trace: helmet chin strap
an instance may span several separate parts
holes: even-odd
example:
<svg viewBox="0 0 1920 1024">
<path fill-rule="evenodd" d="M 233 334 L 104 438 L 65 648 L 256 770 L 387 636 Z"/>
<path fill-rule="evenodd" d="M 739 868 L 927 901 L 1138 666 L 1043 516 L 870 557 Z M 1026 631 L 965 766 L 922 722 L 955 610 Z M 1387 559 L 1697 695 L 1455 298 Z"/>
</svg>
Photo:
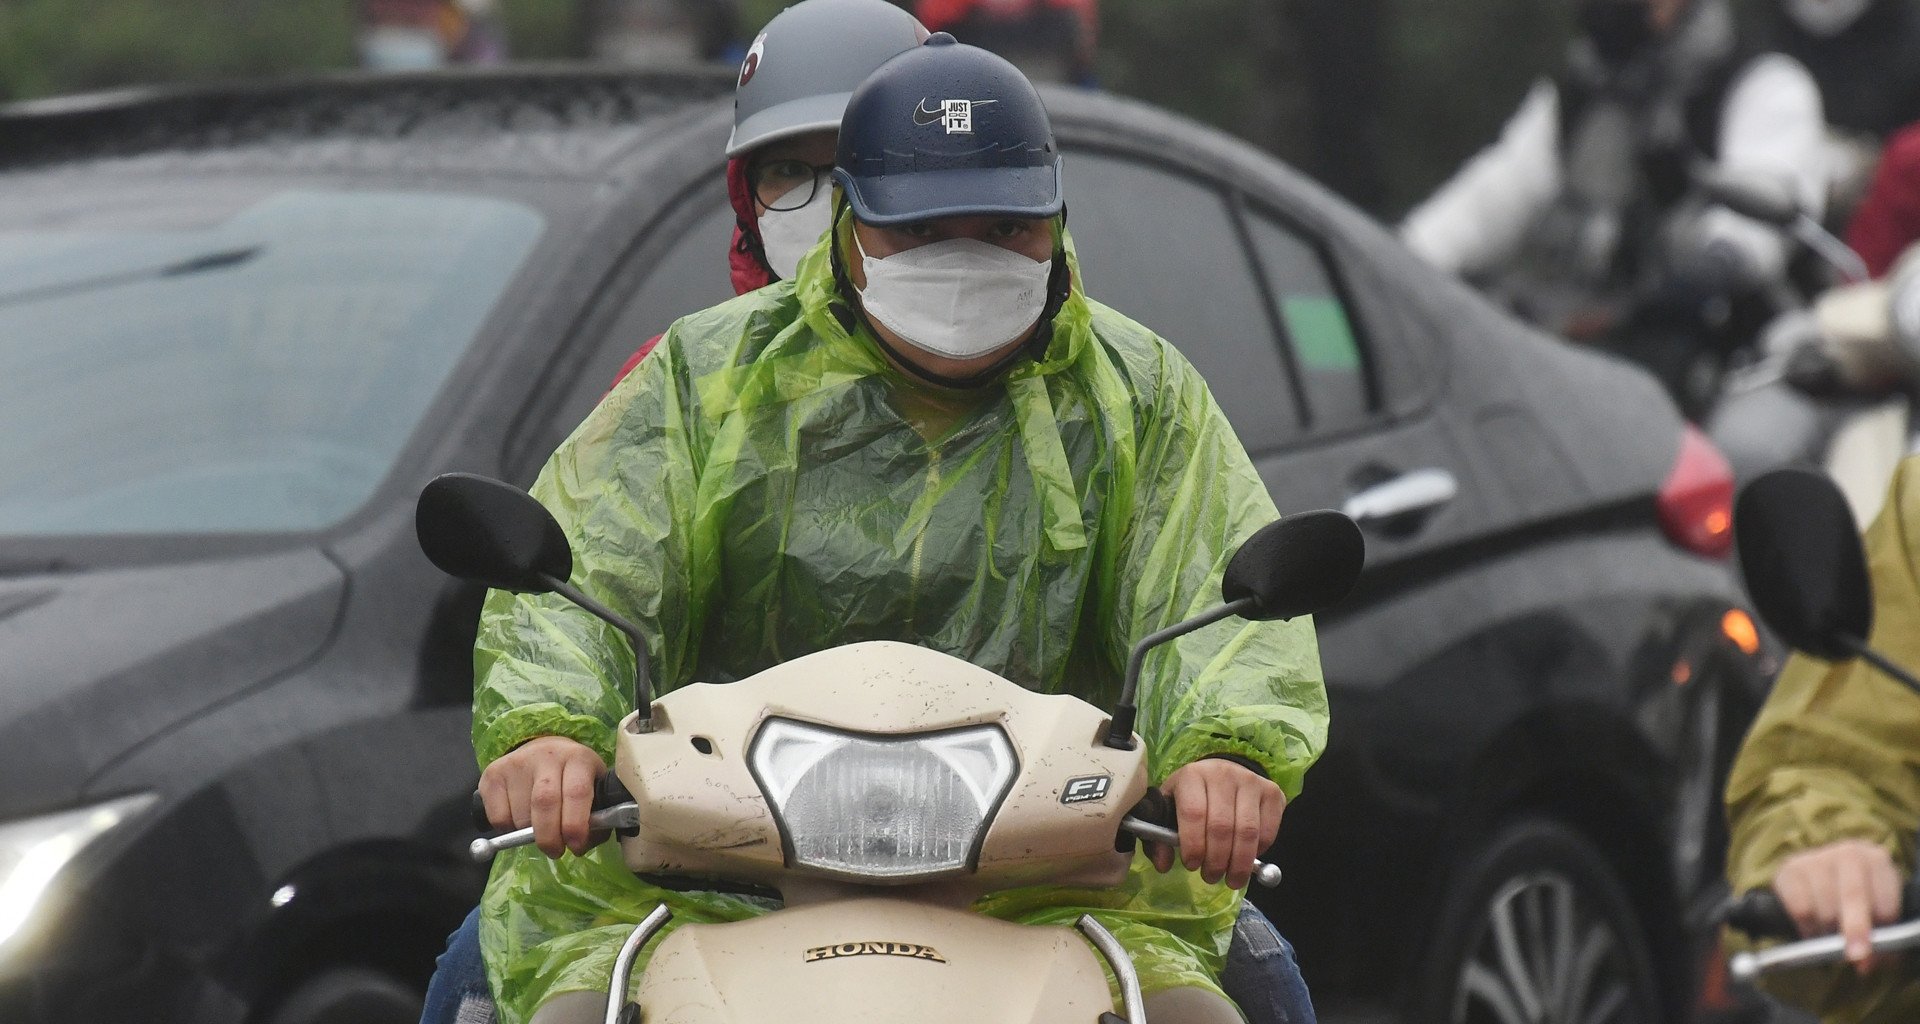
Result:
<svg viewBox="0 0 1920 1024">
<path fill-rule="evenodd" d="M 851 334 L 863 327 L 881 349 L 899 366 L 915 377 L 934 385 L 955 390 L 975 390 L 989 385 L 1023 357 L 1041 358 L 1052 340 L 1054 320 L 1071 291 L 1071 272 L 1064 255 L 1063 230 L 1055 235 L 1053 264 L 1049 279 L 1047 300 L 1026 342 L 1016 346 L 979 372 L 963 377 L 944 375 L 927 369 L 890 343 L 868 318 L 848 275 L 839 240 L 829 246 L 831 267 L 840 298 L 829 306 L 829 310 L 844 330 Z M 850 204 L 843 193 L 838 202 L 834 219 L 837 226 Z M 1059 224 L 1064 229 L 1065 212 L 1063 207 Z"/>
</svg>

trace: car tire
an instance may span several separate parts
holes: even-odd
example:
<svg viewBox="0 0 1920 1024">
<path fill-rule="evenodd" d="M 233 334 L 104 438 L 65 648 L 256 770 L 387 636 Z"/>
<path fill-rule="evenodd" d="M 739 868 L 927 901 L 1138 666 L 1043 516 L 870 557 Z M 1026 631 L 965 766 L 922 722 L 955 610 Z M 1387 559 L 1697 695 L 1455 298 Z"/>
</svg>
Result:
<svg viewBox="0 0 1920 1024">
<path fill-rule="evenodd" d="M 1623 887 L 1594 845 L 1573 829 L 1548 819 L 1527 819 L 1505 825 L 1464 859 L 1450 877 L 1424 962 L 1425 974 L 1410 1020 L 1451 1024 L 1654 1024 L 1661 1020 L 1661 992 L 1644 929 Z"/>
<path fill-rule="evenodd" d="M 346 967 L 326 970 L 302 983 L 266 1018 L 266 1024 L 417 1024 L 422 1013 L 423 997 L 420 993 L 383 973 L 367 968 Z"/>
</svg>

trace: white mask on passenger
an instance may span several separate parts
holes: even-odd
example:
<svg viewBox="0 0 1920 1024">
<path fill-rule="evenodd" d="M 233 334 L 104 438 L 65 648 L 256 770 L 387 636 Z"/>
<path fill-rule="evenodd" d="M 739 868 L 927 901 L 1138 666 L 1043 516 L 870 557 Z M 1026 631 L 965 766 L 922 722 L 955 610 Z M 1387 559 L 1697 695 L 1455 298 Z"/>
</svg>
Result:
<svg viewBox="0 0 1920 1024">
<path fill-rule="evenodd" d="M 830 226 L 832 209 L 831 189 L 817 183 L 813 196 L 806 205 L 792 210 L 764 210 L 758 215 L 757 224 L 763 250 L 769 266 L 779 278 L 791 280 L 796 274 L 800 260 L 815 245 Z"/>
<path fill-rule="evenodd" d="M 968 359 L 989 353 L 1014 341 L 1037 321 L 1045 306 L 1053 261 L 1039 261 L 976 239 L 951 239 L 924 245 L 879 260 L 860 251 L 867 283 L 859 295 L 868 315 L 916 347 L 945 358 Z"/>
<path fill-rule="evenodd" d="M 1854 24 L 1872 4 L 1873 0 L 1784 0 L 1784 12 L 1796 23 L 1809 34 L 1819 37 L 1836 36 Z"/>
<path fill-rule="evenodd" d="M 413 71 L 437 68 L 445 65 L 448 60 L 441 37 L 429 29 L 404 26 L 387 25 L 369 28 L 359 36 L 359 45 L 362 67 L 379 71 Z"/>
</svg>

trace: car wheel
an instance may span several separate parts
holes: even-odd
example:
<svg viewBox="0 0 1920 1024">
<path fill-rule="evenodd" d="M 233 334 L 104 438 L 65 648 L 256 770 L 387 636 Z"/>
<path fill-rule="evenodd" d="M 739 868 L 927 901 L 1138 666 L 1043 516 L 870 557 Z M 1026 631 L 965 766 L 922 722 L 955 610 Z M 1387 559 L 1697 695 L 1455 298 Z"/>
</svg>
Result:
<svg viewBox="0 0 1920 1024">
<path fill-rule="evenodd" d="M 1427 979 L 1413 1019 L 1458 1024 L 1652 1024 L 1660 1019 L 1660 991 L 1643 930 L 1632 906 L 1602 855 L 1579 833 L 1552 821 L 1536 818 L 1506 826 L 1465 861 L 1450 880 L 1427 960 Z"/>
<path fill-rule="evenodd" d="M 334 968 L 323 972 L 300 984 L 267 1019 L 267 1024 L 418 1024 L 424 1002 L 421 994 L 385 974 L 366 968 Z"/>
</svg>

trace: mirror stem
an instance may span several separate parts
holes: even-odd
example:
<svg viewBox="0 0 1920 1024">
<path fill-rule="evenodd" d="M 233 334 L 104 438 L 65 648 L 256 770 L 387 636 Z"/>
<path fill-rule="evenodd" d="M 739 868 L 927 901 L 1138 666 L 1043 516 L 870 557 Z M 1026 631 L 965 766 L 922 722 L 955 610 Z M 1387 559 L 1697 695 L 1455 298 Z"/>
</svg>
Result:
<svg viewBox="0 0 1920 1024">
<path fill-rule="evenodd" d="M 638 627 L 627 621 L 564 580 L 543 573 L 537 578 L 554 592 L 596 616 L 625 635 L 630 643 L 635 661 L 632 700 L 637 717 L 635 731 L 642 734 L 651 732 L 651 709 L 650 660 L 646 642 Z"/>
<path fill-rule="evenodd" d="M 1233 602 L 1217 606 L 1193 618 L 1180 622 L 1147 636 L 1137 643 L 1130 654 L 1125 673 L 1122 692 L 1112 713 L 1110 726 L 1104 742 L 1107 747 L 1123 750 L 1135 749 L 1132 739 L 1137 713 L 1135 698 L 1145 656 L 1155 648 L 1225 618 L 1256 610 L 1258 601 L 1250 596 Z"/>
<path fill-rule="evenodd" d="M 1892 661 L 1866 645 L 1864 641 L 1849 636 L 1840 638 L 1853 654 L 1906 686 L 1916 694 L 1920 694 L 1920 680 Z"/>
</svg>

